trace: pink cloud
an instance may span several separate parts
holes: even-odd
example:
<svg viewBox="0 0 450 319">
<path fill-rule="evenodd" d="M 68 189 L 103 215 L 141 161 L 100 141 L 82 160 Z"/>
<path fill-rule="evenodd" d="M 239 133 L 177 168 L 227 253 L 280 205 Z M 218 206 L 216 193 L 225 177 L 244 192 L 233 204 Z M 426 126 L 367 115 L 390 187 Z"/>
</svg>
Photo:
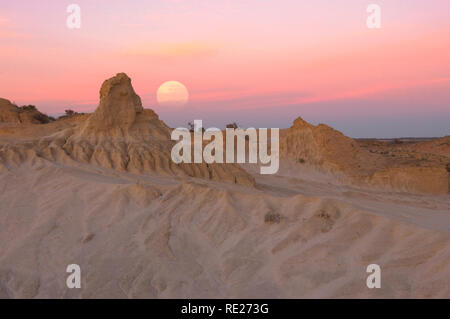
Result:
<svg viewBox="0 0 450 319">
<path fill-rule="evenodd" d="M 170 59 L 175 58 L 203 58 L 217 54 L 218 50 L 216 45 L 211 43 L 196 41 L 191 41 L 189 42 L 178 42 L 156 43 L 148 43 L 135 46 L 126 50 L 126 54 Z"/>
</svg>

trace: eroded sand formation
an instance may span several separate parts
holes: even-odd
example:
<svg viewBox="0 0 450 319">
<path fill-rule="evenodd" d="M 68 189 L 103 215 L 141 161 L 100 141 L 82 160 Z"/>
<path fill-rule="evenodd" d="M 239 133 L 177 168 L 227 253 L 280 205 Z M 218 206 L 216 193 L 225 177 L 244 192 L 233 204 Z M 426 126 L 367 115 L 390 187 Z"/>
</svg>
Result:
<svg viewBox="0 0 450 319">
<path fill-rule="evenodd" d="M 19 166 L 24 162 L 36 163 L 45 160 L 61 163 L 72 164 L 80 163 L 99 166 L 116 170 L 137 173 L 154 172 L 160 174 L 168 174 L 178 176 L 191 176 L 252 186 L 254 183 L 253 178 L 237 165 L 195 164 L 174 164 L 170 156 L 171 148 L 175 144 L 170 138 L 170 130 L 151 109 L 143 109 L 140 98 L 134 91 L 129 77 L 123 72 L 104 82 L 100 90 L 100 103 L 96 111 L 79 124 L 71 128 L 61 130 L 53 134 L 37 139 L 3 144 L 0 149 L 0 170 L 6 171 L 10 168 Z"/>
<path fill-rule="evenodd" d="M 153 111 L 143 108 L 126 75 L 119 74 L 103 83 L 99 107 L 92 115 L 78 115 L 46 124 L 4 123 L 0 125 L 0 245 L 0 298 L 48 297 L 117 298 L 131 297 L 164 298 L 233 297 L 237 298 L 362 297 L 450 297 L 450 199 L 444 185 L 437 183 L 444 170 L 448 138 L 403 146 L 402 154 L 413 148 L 419 154 L 440 154 L 444 161 L 424 160 L 418 165 L 397 156 L 398 172 L 380 176 L 384 170 L 395 170 L 389 155 L 368 151 L 366 146 L 324 125 L 313 126 L 297 118 L 292 128 L 281 131 L 280 150 L 283 167 L 278 174 L 264 176 L 236 165 L 172 164 L 170 157 L 170 130 Z M 368 289 L 366 267 L 372 263 L 380 264 L 382 271 L 382 289 Z M 66 267 L 74 262 L 82 268 L 82 289 L 68 289 Z M 391 191 L 402 187 L 412 177 L 405 190 L 432 192 L 440 195 L 417 194 Z M 413 176 L 420 176 L 424 186 L 420 188 Z M 402 169 L 420 170 L 402 175 Z M 369 187 L 379 181 L 382 187 Z M 436 170 L 436 175 L 429 174 L 429 169 Z M 9 111 L 0 106 L 1 114 Z"/>
<path fill-rule="evenodd" d="M 0 123 L 12 123 L 35 124 L 41 124 L 48 123 L 55 120 L 38 111 L 35 107 L 31 106 L 27 106 L 19 107 L 13 104 L 8 100 L 0 98 Z"/>
<path fill-rule="evenodd" d="M 358 142 L 324 124 L 312 125 L 298 117 L 291 128 L 282 131 L 280 141 L 280 153 L 281 159 L 293 163 L 309 165 L 324 171 L 339 174 L 353 184 L 370 186 L 414 193 L 449 194 L 450 176 L 447 166 L 450 162 L 449 136 L 429 142 L 422 142 L 408 145 L 403 148 L 407 155 L 409 160 L 402 160 L 401 157 L 395 158 L 395 154 L 387 151 L 380 153 L 373 152 L 369 149 L 361 148 Z M 437 155 L 439 160 L 434 160 Z"/>
</svg>

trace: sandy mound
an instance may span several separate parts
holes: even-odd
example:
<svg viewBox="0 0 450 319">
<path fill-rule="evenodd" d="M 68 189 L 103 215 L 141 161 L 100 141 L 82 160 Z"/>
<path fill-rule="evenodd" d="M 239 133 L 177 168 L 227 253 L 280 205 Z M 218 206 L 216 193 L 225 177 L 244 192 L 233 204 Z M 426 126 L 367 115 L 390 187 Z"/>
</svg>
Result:
<svg viewBox="0 0 450 319">
<path fill-rule="evenodd" d="M 331 172 L 343 172 L 350 176 L 364 175 L 367 171 L 371 169 L 380 158 L 361 149 L 356 141 L 344 135 L 340 132 L 324 124 L 320 124 L 316 126 L 308 123 L 299 117 L 294 122 L 293 126 L 281 133 L 280 144 L 280 153 L 281 159 L 285 158 L 298 163 L 312 165 Z"/>
<path fill-rule="evenodd" d="M 0 122 L 7 122 L 20 123 L 20 121 L 18 107 L 14 105 L 8 100 L 1 98 L 0 99 Z"/>
<path fill-rule="evenodd" d="M 322 124 L 315 126 L 308 123 L 299 117 L 294 121 L 294 125 L 280 134 L 280 148 L 281 160 L 295 163 L 298 168 L 309 166 L 335 174 L 339 174 L 340 178 L 354 184 L 369 185 L 396 190 L 416 193 L 445 194 L 449 193 L 450 175 L 445 165 L 450 162 L 448 155 L 450 144 L 448 137 L 432 141 L 419 143 L 411 145 L 393 145 L 389 151 L 386 143 L 376 143 L 372 145 L 384 150 L 380 152 L 371 152 L 371 149 L 361 148 L 359 143 L 326 125 Z"/>
<path fill-rule="evenodd" d="M 433 154 L 443 156 L 447 158 L 448 159 L 448 163 L 450 163 L 450 135 L 442 138 L 437 139 L 430 141 L 421 142 L 411 146 L 410 148 L 415 151 L 425 154 Z"/>
<path fill-rule="evenodd" d="M 38 111 L 35 107 L 30 105 L 28 106 L 18 107 L 10 102 L 11 101 L 1 98 L 0 99 L 0 123 L 12 123 L 35 124 L 39 124 L 48 123 L 54 120 L 53 119 L 42 113 Z"/>
<path fill-rule="evenodd" d="M 123 72 L 104 82 L 100 91 L 100 103 L 95 112 L 74 126 L 51 135 L 35 140 L 17 143 L 11 142 L 0 147 L 0 170 L 4 170 L 21 165 L 23 162 L 38 163 L 45 160 L 71 165 L 82 164 L 91 164 L 111 169 L 136 173 L 142 173 L 147 172 L 185 177 L 190 176 L 251 186 L 255 185 L 253 178 L 238 165 L 203 164 L 174 164 L 170 156 L 172 147 L 175 143 L 170 140 L 170 130 L 151 109 L 143 109 L 140 98 L 134 91 L 129 77 Z"/>
</svg>

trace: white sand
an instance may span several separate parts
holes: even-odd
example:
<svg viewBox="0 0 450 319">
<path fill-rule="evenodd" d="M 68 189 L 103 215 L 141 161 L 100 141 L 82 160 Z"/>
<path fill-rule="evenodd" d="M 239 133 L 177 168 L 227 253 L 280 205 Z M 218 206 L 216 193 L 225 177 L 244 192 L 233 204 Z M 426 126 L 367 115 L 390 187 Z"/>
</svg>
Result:
<svg viewBox="0 0 450 319">
<path fill-rule="evenodd" d="M 92 167 L 78 168 L 62 165 L 40 164 L 33 167 L 24 165 L 0 177 L 0 273 L 0 297 L 10 297 L 155 298 L 200 298 L 229 297 L 243 298 L 352 297 L 450 297 L 450 196 L 428 196 L 364 190 L 326 182 L 308 181 L 308 177 L 254 176 L 258 184 L 257 189 L 197 179 L 181 179 L 153 175 L 141 176 Z M 82 271 L 82 289 L 69 290 L 66 286 L 66 266 L 73 263 L 80 264 Z M 380 264 L 382 271 L 382 289 L 366 288 L 366 266 L 372 263 Z M 266 213 L 280 214 L 281 223 L 264 223 Z"/>
</svg>

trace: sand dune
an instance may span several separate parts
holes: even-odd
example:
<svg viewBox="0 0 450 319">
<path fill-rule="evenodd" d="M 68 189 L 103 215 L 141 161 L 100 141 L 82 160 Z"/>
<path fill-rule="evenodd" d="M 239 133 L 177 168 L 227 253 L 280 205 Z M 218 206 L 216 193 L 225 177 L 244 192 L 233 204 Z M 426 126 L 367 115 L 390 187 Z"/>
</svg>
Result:
<svg viewBox="0 0 450 319">
<path fill-rule="evenodd" d="M 2 176 L 0 187 L 2 207 L 0 240 L 6 244 L 0 247 L 0 296 L 5 297 L 79 297 L 88 298 L 159 297 L 168 298 L 253 297 L 257 298 L 332 297 L 450 297 L 450 228 L 448 220 L 450 201 L 448 197 L 415 197 L 408 195 L 365 192 L 357 189 L 341 189 L 342 193 L 334 194 L 325 187 L 308 190 L 315 195 L 304 195 L 286 182 L 267 188 L 261 183 L 258 189 L 193 179 L 187 181 L 158 176 L 142 176 L 101 169 L 76 169 L 63 166 L 22 167 Z M 73 262 L 79 264 L 83 271 L 83 289 L 74 291 L 65 286 L 65 267 Z M 382 288 L 378 290 L 367 290 L 365 267 L 373 262 L 381 265 L 383 271 Z M 275 177 L 267 177 L 266 182 L 273 186 Z M 308 183 L 299 180 L 295 185 L 308 187 Z M 295 193 L 286 196 L 285 187 Z"/>
<path fill-rule="evenodd" d="M 442 161 L 419 165 L 392 161 L 325 125 L 313 126 L 298 118 L 292 127 L 281 132 L 280 151 L 282 166 L 276 175 L 260 175 L 255 165 L 215 164 L 174 164 L 170 158 L 170 130 L 152 110 L 144 109 L 127 76 L 119 74 L 103 83 L 100 93 L 100 105 L 93 114 L 77 116 L 44 124 L 28 124 L 5 121 L 0 126 L 0 243 L 0 294 L 0 298 L 175 298 L 202 298 L 232 297 L 237 298 L 360 297 L 450 297 L 450 198 L 448 194 L 448 174 Z M 65 268 L 74 262 L 82 268 L 82 289 L 67 289 Z M 368 289 L 366 267 L 373 263 L 380 264 L 382 271 L 382 289 Z M 408 147 L 446 157 L 440 148 L 442 141 Z M 3 115 L 13 110 L 0 108 Z"/>
</svg>

